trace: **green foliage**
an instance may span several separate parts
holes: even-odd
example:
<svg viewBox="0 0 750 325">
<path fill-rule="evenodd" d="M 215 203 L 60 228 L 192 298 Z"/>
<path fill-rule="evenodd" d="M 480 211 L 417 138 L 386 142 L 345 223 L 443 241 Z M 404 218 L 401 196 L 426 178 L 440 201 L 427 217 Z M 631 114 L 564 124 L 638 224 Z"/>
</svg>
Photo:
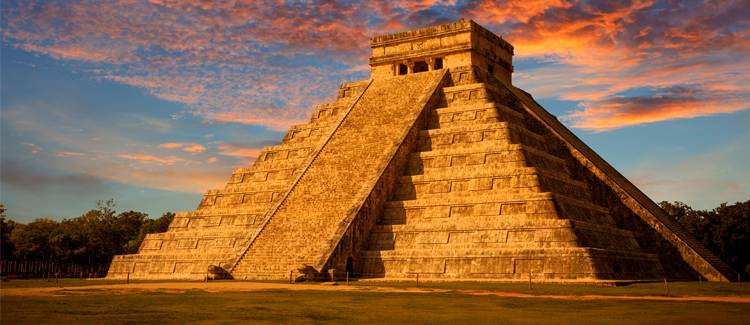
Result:
<svg viewBox="0 0 750 325">
<path fill-rule="evenodd" d="M 52 249 L 50 245 L 50 239 L 57 226 L 57 222 L 46 218 L 39 218 L 28 224 L 17 224 L 10 236 L 15 250 L 15 256 L 20 259 L 27 260 L 49 260 L 53 258 Z"/>
<path fill-rule="evenodd" d="M 149 219 L 147 214 L 135 211 L 128 211 L 117 214 L 113 200 L 97 201 L 97 207 L 76 218 L 66 219 L 59 222 L 48 219 L 37 219 L 28 224 L 17 224 L 10 220 L 6 221 L 3 213 L 2 222 L 3 258 L 14 258 L 22 260 L 39 260 L 92 265 L 109 263 L 114 255 L 135 252 L 147 233 L 164 232 L 175 214 L 168 212 L 156 220 Z"/>
<path fill-rule="evenodd" d="M 0 259 L 9 259 L 13 258 L 13 254 L 14 250 L 12 240 L 11 242 L 10 236 L 12 232 L 16 225 L 16 223 L 12 220 L 7 219 L 5 212 L 7 210 L 3 204 L 0 204 Z"/>
<path fill-rule="evenodd" d="M 137 252 L 146 235 L 150 233 L 158 233 L 167 231 L 169 225 L 172 221 L 175 215 L 174 213 L 170 212 L 166 212 L 159 218 L 155 220 L 150 219 L 146 219 L 143 223 L 136 237 L 128 242 L 125 249 L 127 253 L 131 254 Z"/>
<path fill-rule="evenodd" d="M 750 200 L 729 205 L 724 203 L 712 210 L 695 210 L 683 202 L 659 202 L 660 206 L 696 238 L 708 248 L 717 254 L 723 260 L 732 266 L 736 271 L 744 273 L 745 278 L 750 272 Z"/>
</svg>

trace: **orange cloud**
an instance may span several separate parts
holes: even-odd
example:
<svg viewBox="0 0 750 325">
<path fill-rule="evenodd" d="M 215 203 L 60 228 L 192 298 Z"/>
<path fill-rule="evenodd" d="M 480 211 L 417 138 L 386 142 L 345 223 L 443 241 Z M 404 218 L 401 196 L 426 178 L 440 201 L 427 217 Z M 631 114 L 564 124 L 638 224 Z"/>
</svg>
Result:
<svg viewBox="0 0 750 325">
<path fill-rule="evenodd" d="M 168 143 L 164 143 L 159 145 L 160 148 L 169 149 L 179 149 L 186 152 L 196 154 L 204 152 L 206 149 L 206 147 L 200 144 L 196 143 L 181 143 L 172 142 Z"/>
<path fill-rule="evenodd" d="M 147 163 L 153 163 L 167 165 L 172 165 L 178 162 L 183 162 L 184 159 L 177 157 L 173 156 L 163 157 L 158 157 L 153 155 L 145 154 L 120 154 L 119 157 L 125 159 L 137 161 Z"/>
<path fill-rule="evenodd" d="M 497 22 L 502 22 L 510 20 L 514 20 L 523 22 L 527 22 L 531 18 L 539 15 L 551 8 L 568 8 L 574 5 L 573 1 L 561 0 L 527 0 L 525 1 L 479 1 L 476 6 L 468 10 L 471 15 L 479 20 Z"/>
<path fill-rule="evenodd" d="M 525 89 L 540 89 L 543 96 L 578 101 L 584 106 L 641 87 L 665 87 L 699 83 L 705 88 L 741 88 L 750 82 L 747 76 L 736 77 L 729 69 L 735 65 L 749 66 L 750 36 L 745 15 L 750 8 L 746 1 L 714 1 L 690 3 L 675 6 L 652 0 L 582 2 L 569 0 L 483 1 L 464 2 L 436 0 L 361 2 L 200 1 L 155 0 L 141 3 L 112 0 L 95 4 L 70 2 L 26 3 L 9 4 L 4 9 L 3 36 L 10 44 L 29 51 L 65 60 L 85 63 L 85 69 L 100 77 L 140 88 L 159 98 L 188 105 L 185 113 L 196 116 L 207 122 L 254 124 L 280 130 L 304 120 L 314 104 L 330 98 L 340 81 L 366 78 L 366 70 L 356 68 L 368 58 L 367 39 L 374 35 L 453 20 L 460 16 L 475 19 L 514 43 L 517 60 L 532 59 L 556 63 L 551 67 L 517 72 L 516 78 Z M 728 76 L 733 80 L 731 84 L 722 80 Z"/>
<path fill-rule="evenodd" d="M 249 158 L 253 159 L 258 157 L 261 153 L 261 149 L 248 147 L 243 146 L 234 144 L 223 144 L 218 147 L 219 149 L 219 154 L 226 156 Z"/>
<path fill-rule="evenodd" d="M 491 25 L 495 24 L 515 46 L 517 58 L 541 60 L 554 64 L 516 73 L 515 82 L 540 97 L 551 97 L 578 102 L 581 109 L 566 116 L 574 127 L 602 131 L 639 124 L 733 112 L 750 109 L 750 57 L 743 54 L 750 50 L 750 31 L 739 13 L 750 10 L 749 4 L 738 1 L 696 3 L 679 7 L 656 5 L 655 1 L 568 3 L 539 3 L 538 10 L 527 10 L 528 16 L 514 17 L 512 11 L 502 11 L 522 4 L 512 1 L 499 4 L 492 2 L 481 2 L 471 10 L 477 18 Z M 644 88 L 661 88 L 680 87 L 691 85 L 706 91 L 718 91 L 722 94 L 732 94 L 729 98 L 706 96 L 699 98 L 628 95 Z M 653 107 L 644 107 L 647 102 Z"/>
<path fill-rule="evenodd" d="M 171 149 L 177 149 L 182 147 L 185 145 L 182 143 L 164 143 L 159 145 L 160 148 Z"/>
<path fill-rule="evenodd" d="M 708 92 L 701 89 L 681 88 L 668 90 L 648 96 L 622 97 L 610 98 L 583 104 L 583 109 L 568 115 L 565 118 L 574 122 L 574 127 L 596 131 L 602 131 L 634 125 L 677 119 L 692 118 L 717 114 L 732 113 L 750 108 L 750 101 L 741 95 L 728 92 Z"/>
</svg>

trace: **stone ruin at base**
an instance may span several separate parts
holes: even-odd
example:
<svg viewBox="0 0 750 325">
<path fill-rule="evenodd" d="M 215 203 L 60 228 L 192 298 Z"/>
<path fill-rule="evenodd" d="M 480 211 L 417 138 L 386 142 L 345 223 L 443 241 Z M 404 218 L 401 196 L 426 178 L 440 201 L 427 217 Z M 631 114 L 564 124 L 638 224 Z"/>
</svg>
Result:
<svg viewBox="0 0 750 325">
<path fill-rule="evenodd" d="M 465 19 L 454 23 L 372 38 L 371 79 L 342 84 L 335 101 L 317 106 L 309 123 L 291 127 L 280 145 L 265 148 L 253 165 L 235 170 L 224 189 L 208 190 L 196 211 L 177 214 L 167 232 L 147 235 L 137 254 L 115 256 L 107 278 L 154 279 L 202 279 L 206 277 L 230 277 L 236 279 L 272 279 L 345 277 L 400 279 L 417 277 L 426 280 L 487 280 L 588 281 L 686 279 L 731 280 L 735 272 L 692 238 L 659 207 L 539 105 L 529 94 L 511 85 L 513 46 L 474 22 Z"/>
</svg>

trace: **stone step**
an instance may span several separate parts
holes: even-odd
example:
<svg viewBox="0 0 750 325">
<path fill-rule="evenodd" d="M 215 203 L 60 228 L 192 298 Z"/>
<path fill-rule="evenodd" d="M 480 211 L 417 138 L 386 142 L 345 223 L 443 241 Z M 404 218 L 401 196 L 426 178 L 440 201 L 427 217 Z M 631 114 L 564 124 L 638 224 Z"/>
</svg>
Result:
<svg viewBox="0 0 750 325">
<path fill-rule="evenodd" d="M 443 89 L 448 107 L 461 106 L 486 102 L 490 102 L 495 101 L 494 93 L 497 93 L 497 88 L 483 83 L 475 83 L 471 84 L 466 84 L 457 86 L 447 87 Z"/>
<path fill-rule="evenodd" d="M 473 258 L 502 257 L 525 258 L 540 258 L 570 256 L 577 256 L 583 254 L 619 255 L 634 258 L 653 259 L 655 255 L 641 252 L 612 250 L 584 247 L 554 247 L 520 248 L 515 247 L 503 248 L 497 248 L 493 247 L 492 249 L 478 248 L 472 248 L 449 250 L 417 249 L 409 250 L 371 250 L 363 251 L 360 258 L 377 259 L 416 258 L 416 259 L 465 258 L 469 259 Z"/>
<path fill-rule="evenodd" d="M 328 122 L 321 121 L 320 123 L 313 123 L 297 125 L 290 127 L 282 141 L 286 144 L 302 144 L 315 145 L 325 137 L 335 125 L 332 121 Z"/>
<path fill-rule="evenodd" d="M 510 144 L 504 141 L 489 141 L 461 147 L 449 147 L 428 151 L 415 152 L 410 155 L 406 175 L 413 175 L 423 174 L 434 168 L 436 172 L 443 169 L 455 171 L 449 167 L 474 168 L 508 168 L 505 166 L 530 167 L 535 167 L 545 170 L 554 171 L 561 174 L 569 175 L 569 170 L 565 161 L 557 157 L 531 147 L 519 144 Z"/>
<path fill-rule="evenodd" d="M 369 241 L 371 250 L 432 249 L 476 248 L 500 246 L 505 247 L 536 247 L 575 246 L 625 250 L 640 250 L 638 243 L 631 232 L 611 227 L 587 226 L 582 223 L 576 223 L 566 220 L 557 220 L 559 224 L 550 224 L 548 219 L 541 222 L 527 219 L 522 223 L 503 223 L 484 216 L 485 222 L 457 222 L 456 218 L 445 224 L 413 222 L 408 224 L 398 225 L 380 225 L 372 230 Z"/>
<path fill-rule="evenodd" d="M 428 116 L 428 129 L 436 129 L 467 125 L 506 122 L 520 126 L 523 122 L 523 115 L 505 106 L 497 104 L 493 102 L 483 102 L 478 104 L 468 105 L 463 105 L 436 109 L 430 112 Z"/>
<path fill-rule="evenodd" d="M 292 169 L 292 170 L 300 168 L 305 161 L 306 161 L 307 157 L 295 157 L 291 158 L 287 157 L 287 159 L 274 159 L 262 160 L 256 159 L 253 164 L 250 168 L 253 172 L 260 171 L 274 171 L 287 170 Z"/>
<path fill-rule="evenodd" d="M 288 190 L 292 182 L 291 180 L 272 180 L 268 181 L 256 182 L 232 183 L 228 183 L 221 193 L 244 193 L 267 192 L 271 191 L 276 192 Z"/>
<path fill-rule="evenodd" d="M 517 127 L 504 122 L 495 123 L 480 124 L 428 130 L 421 131 L 417 147 L 419 151 L 428 151 L 447 148 L 457 148 L 473 146 L 480 144 L 490 146 L 503 145 L 512 143 L 517 144 L 525 144 L 546 152 L 550 152 L 545 141 L 542 137 L 523 128 Z"/>
</svg>

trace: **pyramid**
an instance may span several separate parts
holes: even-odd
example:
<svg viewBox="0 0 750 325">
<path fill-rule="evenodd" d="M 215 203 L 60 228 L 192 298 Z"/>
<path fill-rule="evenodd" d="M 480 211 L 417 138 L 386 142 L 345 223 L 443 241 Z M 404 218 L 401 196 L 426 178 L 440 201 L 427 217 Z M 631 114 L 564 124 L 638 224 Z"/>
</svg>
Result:
<svg viewBox="0 0 750 325">
<path fill-rule="evenodd" d="M 309 123 L 291 127 L 280 145 L 266 147 L 251 166 L 235 170 L 224 189 L 207 191 L 197 210 L 176 215 L 167 232 L 147 235 L 137 254 L 115 256 L 108 272 L 108 278 L 155 279 L 201 279 L 217 271 L 234 279 L 334 278 L 347 274 L 353 277 L 395 279 L 524 281 L 530 278 L 554 282 L 593 282 L 674 279 L 725 281 L 734 278 L 734 271 L 684 231 L 650 199 L 573 134 L 529 95 L 511 84 L 513 46 L 471 20 L 461 20 L 453 23 L 372 38 L 371 79 L 341 84 L 336 101 L 315 107 Z"/>
</svg>

